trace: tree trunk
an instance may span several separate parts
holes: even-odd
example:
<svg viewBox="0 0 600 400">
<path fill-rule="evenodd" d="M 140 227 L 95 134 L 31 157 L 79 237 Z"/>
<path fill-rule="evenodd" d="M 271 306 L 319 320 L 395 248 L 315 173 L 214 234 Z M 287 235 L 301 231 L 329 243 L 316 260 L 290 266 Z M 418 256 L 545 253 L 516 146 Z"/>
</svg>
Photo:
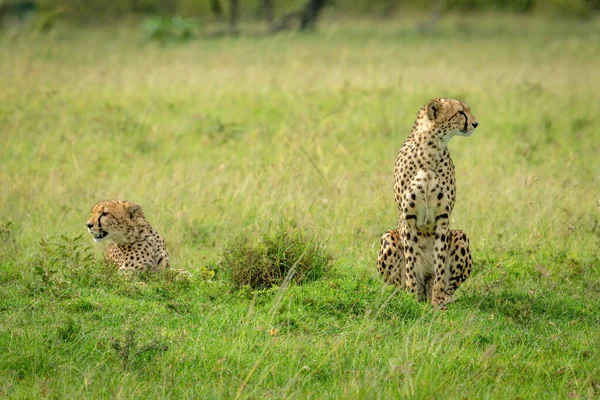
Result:
<svg viewBox="0 0 600 400">
<path fill-rule="evenodd" d="M 433 0 L 431 10 L 430 16 L 426 22 L 417 26 L 417 31 L 424 33 L 430 33 L 434 31 L 437 27 L 437 25 L 441 17 L 442 7 L 442 0 Z"/>
<path fill-rule="evenodd" d="M 211 9 L 213 13 L 217 18 L 222 19 L 223 17 L 223 9 L 221 5 L 220 0 L 211 0 L 210 3 Z"/>
<path fill-rule="evenodd" d="M 230 17 L 229 21 L 230 29 L 232 33 L 238 33 L 238 28 L 237 28 L 239 17 L 239 1 L 237 0 L 230 0 Z"/>
<path fill-rule="evenodd" d="M 319 14 L 326 2 L 326 0 L 308 0 L 305 6 L 301 19 L 300 30 L 306 30 L 313 29 L 316 22 L 318 18 Z"/>
<path fill-rule="evenodd" d="M 272 0 L 263 0 L 262 3 L 263 13 L 268 26 L 271 26 L 273 22 L 274 14 L 273 5 Z"/>
<path fill-rule="evenodd" d="M 392 17 L 398 7 L 399 0 L 386 0 L 384 3 L 383 11 L 382 12 L 382 16 L 386 18 Z"/>
</svg>

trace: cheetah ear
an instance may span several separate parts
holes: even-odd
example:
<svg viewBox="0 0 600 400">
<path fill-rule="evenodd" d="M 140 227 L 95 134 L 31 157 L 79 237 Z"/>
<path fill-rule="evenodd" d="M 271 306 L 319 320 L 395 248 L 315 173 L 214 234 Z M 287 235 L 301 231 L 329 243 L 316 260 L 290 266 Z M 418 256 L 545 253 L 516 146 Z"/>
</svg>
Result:
<svg viewBox="0 0 600 400">
<path fill-rule="evenodd" d="M 135 218 L 143 213 L 140 205 L 136 203 L 130 202 L 126 207 L 127 212 L 130 214 L 131 219 Z"/>
<path fill-rule="evenodd" d="M 428 118 L 433 121 L 436 119 L 439 114 L 439 112 L 441 108 L 441 103 L 437 100 L 431 100 L 426 106 Z"/>
</svg>

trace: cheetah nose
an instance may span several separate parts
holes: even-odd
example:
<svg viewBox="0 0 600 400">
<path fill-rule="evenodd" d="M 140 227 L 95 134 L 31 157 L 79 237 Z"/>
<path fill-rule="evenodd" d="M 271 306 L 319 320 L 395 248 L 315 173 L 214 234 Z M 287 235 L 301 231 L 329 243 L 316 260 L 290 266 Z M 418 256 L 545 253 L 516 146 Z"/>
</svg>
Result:
<svg viewBox="0 0 600 400">
<path fill-rule="evenodd" d="M 89 222 L 86 223 L 87 228 L 91 229 L 93 226 L 93 224 Z"/>
<path fill-rule="evenodd" d="M 479 123 L 475 122 L 471 125 L 473 125 L 473 128 L 477 128 L 478 124 Z"/>
</svg>

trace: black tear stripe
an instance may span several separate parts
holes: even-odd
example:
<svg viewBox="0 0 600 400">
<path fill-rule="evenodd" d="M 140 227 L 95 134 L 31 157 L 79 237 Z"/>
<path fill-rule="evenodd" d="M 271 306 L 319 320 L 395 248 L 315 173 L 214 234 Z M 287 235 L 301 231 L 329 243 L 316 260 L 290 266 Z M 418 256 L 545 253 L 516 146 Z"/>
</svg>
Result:
<svg viewBox="0 0 600 400">
<path fill-rule="evenodd" d="M 104 212 L 102 212 L 99 217 L 98 220 L 98 226 L 100 230 L 102 227 L 101 222 L 101 218 L 104 216 L 109 215 L 108 213 Z"/>
<path fill-rule="evenodd" d="M 463 132 L 465 132 L 466 134 L 468 127 L 468 119 L 464 111 L 460 111 L 459 113 L 462 114 L 465 119 L 464 127 Z"/>
<path fill-rule="evenodd" d="M 435 220 L 438 221 L 440 219 L 448 219 L 448 215 L 449 214 L 446 213 L 442 214 L 438 216 L 436 216 Z"/>
</svg>

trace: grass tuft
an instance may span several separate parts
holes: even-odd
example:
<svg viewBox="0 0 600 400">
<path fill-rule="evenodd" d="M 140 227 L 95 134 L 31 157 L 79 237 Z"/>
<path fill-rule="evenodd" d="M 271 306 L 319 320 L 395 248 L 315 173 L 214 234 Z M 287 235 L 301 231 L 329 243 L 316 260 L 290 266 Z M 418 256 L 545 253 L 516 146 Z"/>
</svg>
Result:
<svg viewBox="0 0 600 400">
<path fill-rule="evenodd" d="M 265 230 L 256 234 L 243 233 L 228 243 L 222 253 L 220 267 L 237 288 L 248 286 L 253 289 L 267 289 L 282 283 L 288 274 L 293 274 L 290 280 L 299 283 L 316 280 L 325 275 L 330 268 L 333 260 L 332 256 L 325 248 L 324 242 L 315 234 L 311 234 L 291 223 L 281 223 L 275 228 Z"/>
</svg>

